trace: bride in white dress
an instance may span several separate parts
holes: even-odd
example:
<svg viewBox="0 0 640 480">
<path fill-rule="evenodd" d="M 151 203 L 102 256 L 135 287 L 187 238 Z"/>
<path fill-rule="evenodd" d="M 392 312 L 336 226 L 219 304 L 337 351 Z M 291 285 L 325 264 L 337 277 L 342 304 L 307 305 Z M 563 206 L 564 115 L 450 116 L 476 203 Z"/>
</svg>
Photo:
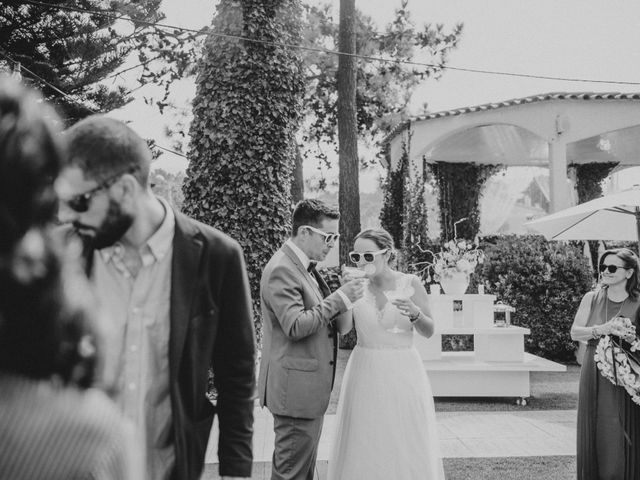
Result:
<svg viewBox="0 0 640 480">
<path fill-rule="evenodd" d="M 429 338 L 434 332 L 434 322 L 430 315 L 427 294 L 418 277 L 395 271 L 388 264 L 393 251 L 393 239 L 385 230 L 364 230 L 356 238 L 351 258 L 369 277 L 363 298 L 354 303 L 353 315 L 358 341 L 349 359 L 342 382 L 336 420 L 336 434 L 329 459 L 327 480 L 389 480 L 442 480 L 444 475 L 439 449 L 433 397 L 430 384 L 419 354 L 413 346 L 413 331 Z"/>
</svg>

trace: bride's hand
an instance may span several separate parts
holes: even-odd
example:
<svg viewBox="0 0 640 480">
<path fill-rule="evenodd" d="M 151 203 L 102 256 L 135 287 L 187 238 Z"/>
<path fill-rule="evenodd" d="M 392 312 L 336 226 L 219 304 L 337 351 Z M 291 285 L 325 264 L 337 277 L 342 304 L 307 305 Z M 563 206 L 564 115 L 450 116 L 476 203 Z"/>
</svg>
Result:
<svg viewBox="0 0 640 480">
<path fill-rule="evenodd" d="M 394 299 L 391 303 L 404 315 L 408 317 L 414 317 L 420 314 L 420 310 L 418 306 L 409 298 L 397 298 L 399 299 Z"/>
</svg>

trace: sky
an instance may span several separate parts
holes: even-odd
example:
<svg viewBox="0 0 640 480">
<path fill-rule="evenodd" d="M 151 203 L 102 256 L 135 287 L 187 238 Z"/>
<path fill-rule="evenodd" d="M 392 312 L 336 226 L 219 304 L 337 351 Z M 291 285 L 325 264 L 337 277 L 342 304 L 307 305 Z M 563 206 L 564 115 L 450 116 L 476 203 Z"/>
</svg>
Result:
<svg viewBox="0 0 640 480">
<path fill-rule="evenodd" d="M 465 23 L 459 47 L 449 56 L 449 66 L 532 75 L 639 83 L 635 85 L 607 83 L 573 82 L 475 73 L 447 70 L 440 80 L 428 80 L 415 91 L 412 100 L 416 113 L 425 101 L 431 112 L 557 91 L 588 92 L 640 92 L 640 1 L 633 0 L 409 0 L 408 7 L 416 27 L 428 23 L 443 23 L 447 30 L 457 22 Z M 215 0 L 163 0 L 162 8 L 168 17 L 163 23 L 197 29 L 210 22 L 214 12 Z M 163 120 L 155 111 L 144 107 L 139 99 L 119 114 L 133 120 L 133 125 L 142 135 L 161 136 Z M 381 30 L 392 19 L 394 10 L 400 6 L 400 0 L 356 0 L 356 7 L 373 18 Z M 185 169 L 185 162 L 166 155 L 156 165 L 171 170 Z M 193 85 L 186 83 L 175 92 L 177 101 L 187 103 L 194 91 Z M 339 0 L 328 0 L 333 5 L 334 17 L 338 21 Z M 375 182 L 364 182 L 364 189 L 372 186 Z"/>
</svg>

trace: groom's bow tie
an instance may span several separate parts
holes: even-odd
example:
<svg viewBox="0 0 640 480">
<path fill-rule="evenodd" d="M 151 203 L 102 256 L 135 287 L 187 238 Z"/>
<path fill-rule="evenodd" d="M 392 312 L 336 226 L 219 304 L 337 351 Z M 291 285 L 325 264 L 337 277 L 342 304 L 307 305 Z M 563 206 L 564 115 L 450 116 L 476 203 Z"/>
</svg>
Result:
<svg viewBox="0 0 640 480">
<path fill-rule="evenodd" d="M 316 269 L 317 262 L 311 261 L 308 266 L 307 269 L 309 273 L 313 273 Z"/>
</svg>

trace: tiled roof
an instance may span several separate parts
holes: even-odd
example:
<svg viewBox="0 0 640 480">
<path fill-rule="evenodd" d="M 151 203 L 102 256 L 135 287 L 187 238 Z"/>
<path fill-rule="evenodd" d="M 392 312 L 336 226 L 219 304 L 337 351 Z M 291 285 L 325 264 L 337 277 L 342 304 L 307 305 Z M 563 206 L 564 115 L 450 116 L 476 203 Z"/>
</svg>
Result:
<svg viewBox="0 0 640 480">
<path fill-rule="evenodd" d="M 400 133 L 407 128 L 410 123 L 414 122 L 459 115 L 496 109 L 518 105 L 553 100 L 640 100 L 640 93 L 598 92 L 554 92 L 552 93 L 542 94 L 508 100 L 500 102 L 491 103 L 448 110 L 431 113 L 409 119 L 397 125 L 384 140 L 385 144 Z"/>
</svg>

